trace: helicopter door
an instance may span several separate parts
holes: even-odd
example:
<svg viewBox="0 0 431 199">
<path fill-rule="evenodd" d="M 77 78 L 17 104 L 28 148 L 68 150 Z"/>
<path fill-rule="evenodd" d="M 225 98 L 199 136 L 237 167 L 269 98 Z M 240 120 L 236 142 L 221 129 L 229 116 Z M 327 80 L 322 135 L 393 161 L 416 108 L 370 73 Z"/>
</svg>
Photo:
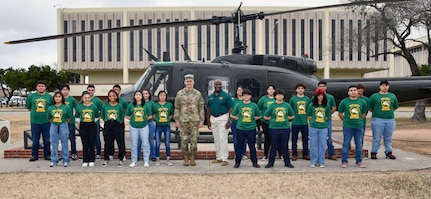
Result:
<svg viewBox="0 0 431 199">
<path fill-rule="evenodd" d="M 169 93 L 170 86 L 169 85 L 170 81 L 170 77 L 169 72 L 168 70 L 161 69 L 157 69 L 149 76 L 148 81 L 143 87 L 142 89 L 148 89 L 152 95 L 153 96 L 157 96 L 158 93 L 163 90 Z"/>
</svg>

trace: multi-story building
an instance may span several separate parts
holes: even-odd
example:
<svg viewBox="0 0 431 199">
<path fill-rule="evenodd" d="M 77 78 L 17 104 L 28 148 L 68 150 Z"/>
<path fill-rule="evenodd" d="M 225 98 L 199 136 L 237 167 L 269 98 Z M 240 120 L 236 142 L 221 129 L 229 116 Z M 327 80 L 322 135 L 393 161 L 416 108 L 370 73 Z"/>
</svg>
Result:
<svg viewBox="0 0 431 199">
<path fill-rule="evenodd" d="M 242 25 L 243 32 L 240 33 L 242 40 L 247 47 L 244 53 L 285 55 L 292 56 L 306 56 L 315 60 L 318 68 L 317 75 L 324 78 L 363 77 L 367 73 L 377 71 L 384 71 L 383 76 L 395 74 L 394 57 L 390 55 L 373 56 L 373 52 L 382 52 L 390 49 L 385 42 L 374 43 L 371 39 L 371 32 L 363 32 L 370 21 L 351 11 L 339 8 L 277 15 L 266 17 L 262 20 L 254 20 L 248 21 Z M 146 49 L 160 59 L 164 51 L 169 52 L 171 61 L 185 61 L 185 54 L 180 45 L 184 45 L 193 61 L 202 60 L 210 61 L 219 56 L 230 54 L 234 44 L 234 24 L 221 24 L 219 25 L 209 25 L 174 27 L 168 27 L 121 32 L 115 32 L 69 38 L 58 41 L 58 61 L 60 69 L 79 74 L 90 83 L 132 83 L 137 80 L 152 60 L 145 52 Z M 206 19 L 216 16 L 232 16 L 235 8 L 231 7 L 147 7 L 145 8 L 64 8 L 58 9 L 58 33 L 68 33 L 137 25 Z M 291 7 L 244 7 L 242 11 L 246 14 L 261 12 L 268 13 L 296 9 Z M 356 42 L 355 35 L 364 35 L 366 42 L 363 44 Z"/>
</svg>

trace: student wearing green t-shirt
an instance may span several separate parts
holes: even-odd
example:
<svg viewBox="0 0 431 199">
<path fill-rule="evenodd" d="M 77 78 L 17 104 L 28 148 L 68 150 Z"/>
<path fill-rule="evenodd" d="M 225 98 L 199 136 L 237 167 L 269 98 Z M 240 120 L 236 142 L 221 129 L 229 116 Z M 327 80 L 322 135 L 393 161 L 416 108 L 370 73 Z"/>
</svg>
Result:
<svg viewBox="0 0 431 199">
<path fill-rule="evenodd" d="M 255 103 L 250 101 L 252 94 L 249 89 L 243 89 L 243 102 L 236 105 L 233 111 L 232 110 L 231 118 L 237 120 L 237 133 L 238 143 L 235 152 L 235 163 L 234 168 L 238 168 L 240 165 L 242 159 L 241 154 L 242 156 L 242 149 L 246 139 L 250 150 L 250 159 L 252 163 L 254 168 L 260 168 L 260 166 L 257 162 L 256 150 L 255 146 L 256 138 L 256 120 L 261 119 L 261 113 L 259 109 Z"/>
<path fill-rule="evenodd" d="M 74 160 L 78 159 L 76 148 L 76 132 L 75 134 L 76 129 L 75 125 L 75 121 L 73 118 L 69 123 L 68 125 L 69 129 L 69 137 L 72 155 L 71 157 L 73 161 Z M 61 93 L 64 97 L 65 99 L 65 103 L 71 110 L 72 115 L 78 104 L 77 100 L 74 97 L 70 96 L 69 97 L 70 86 L 66 84 L 61 87 Z"/>
<path fill-rule="evenodd" d="M 295 117 L 292 122 L 292 161 L 297 161 L 297 144 L 299 133 L 300 131 L 302 135 L 302 139 L 303 159 L 310 160 L 309 152 L 308 141 L 309 134 L 309 130 L 307 118 L 307 107 L 311 101 L 309 97 L 304 94 L 306 88 L 304 84 L 300 83 L 295 86 L 295 89 L 297 94 L 290 99 L 289 103 L 295 113 Z"/>
<path fill-rule="evenodd" d="M 54 104 L 49 107 L 47 112 L 47 116 L 48 120 L 51 124 L 50 129 L 50 140 L 52 149 L 50 167 L 55 167 L 58 163 L 59 159 L 58 154 L 58 146 L 60 140 L 62 148 L 61 156 L 63 160 L 63 166 L 66 167 L 70 164 L 69 155 L 68 140 L 69 136 L 68 123 L 72 120 L 72 116 L 71 109 L 65 103 L 65 99 L 63 95 L 59 91 L 54 94 L 53 98 Z"/>
<path fill-rule="evenodd" d="M 362 160 L 362 142 L 364 134 L 363 129 L 363 119 L 365 116 L 367 111 L 367 107 L 366 102 L 358 97 L 357 86 L 351 85 L 348 89 L 348 93 L 349 97 L 346 98 L 341 101 L 338 108 L 338 115 L 343 122 L 343 133 L 342 158 L 342 163 L 341 167 L 346 169 L 348 161 L 347 159 L 349 147 L 352 137 L 354 138 L 355 146 L 355 155 L 356 165 L 361 168 L 366 168 Z"/>
<path fill-rule="evenodd" d="M 155 119 L 156 125 L 155 129 L 156 139 L 156 166 L 160 166 L 160 154 L 161 136 L 163 132 L 164 134 L 165 141 L 166 163 L 168 166 L 172 166 L 172 163 L 170 161 L 170 139 L 171 129 L 170 122 L 173 116 L 174 112 L 174 108 L 172 104 L 166 100 L 167 95 L 165 91 L 160 91 L 158 94 L 159 101 L 153 105 L 154 113 L 153 118 Z"/>
<path fill-rule="evenodd" d="M 290 134 L 290 125 L 289 120 L 292 120 L 295 116 L 290 104 L 284 101 L 284 91 L 280 89 L 276 89 L 275 94 L 276 102 L 269 105 L 263 116 L 265 120 L 269 120 L 269 129 L 271 137 L 271 146 L 270 155 L 268 163 L 264 168 L 270 168 L 274 166 L 276 151 L 280 146 L 281 148 L 284 162 L 286 167 L 294 168 L 290 161 L 288 150 L 288 145 Z"/>
<path fill-rule="evenodd" d="M 83 91 L 81 98 L 82 103 L 77 106 L 75 114 L 76 121 L 79 122 L 79 134 L 82 142 L 83 150 L 83 162 L 82 167 L 88 167 L 86 166 L 95 167 L 95 146 L 96 134 L 98 131 L 96 124 L 96 121 L 98 121 L 100 116 L 99 109 L 96 105 L 91 102 L 91 97 L 89 91 Z"/>
<path fill-rule="evenodd" d="M 325 81 L 322 81 L 318 82 L 318 88 L 320 88 L 325 92 L 328 104 L 331 110 L 330 115 L 329 115 L 327 123 L 328 123 L 328 137 L 327 141 L 328 155 L 328 159 L 330 159 L 336 161 L 337 161 L 337 159 L 335 155 L 333 142 L 332 141 L 332 115 L 336 110 L 336 104 L 335 99 L 332 95 L 327 92 L 327 84 Z"/>
<path fill-rule="evenodd" d="M 372 127 L 373 137 L 371 155 L 371 159 L 377 159 L 377 153 L 380 147 L 380 143 L 382 138 L 384 139 L 385 153 L 386 158 L 392 159 L 396 159 L 392 152 L 392 137 L 396 124 L 394 117 L 394 111 L 399 107 L 398 100 L 395 94 L 389 92 L 389 82 L 385 80 L 382 80 L 379 87 L 380 91 L 374 94 L 370 98 L 369 109 L 372 113 Z"/>
<path fill-rule="evenodd" d="M 45 160 L 51 160 L 50 155 L 51 155 L 50 148 L 50 139 L 49 132 L 50 124 L 46 116 L 47 114 L 47 109 L 52 103 L 52 96 L 46 92 L 46 83 L 39 80 L 36 84 L 36 92 L 29 95 L 26 102 L 26 107 L 30 112 L 30 118 L 32 138 L 32 156 L 28 161 L 34 161 L 38 160 L 39 142 L 42 133 L 43 145 L 43 156 Z"/>
<path fill-rule="evenodd" d="M 103 132 L 105 145 L 104 146 L 104 158 L 105 162 L 101 166 L 107 167 L 110 159 L 109 155 L 114 154 L 113 148 L 114 150 L 114 142 L 116 142 L 119 149 L 118 155 L 119 161 L 117 167 L 123 167 L 123 160 L 125 153 L 125 145 L 124 118 L 124 111 L 123 107 L 119 102 L 118 94 L 112 89 L 108 91 L 108 102 L 103 105 L 101 113 L 101 117 L 104 121 L 104 128 Z"/>
<path fill-rule="evenodd" d="M 314 94 L 312 101 L 308 107 L 307 113 L 307 117 L 310 125 L 309 129 L 310 151 L 310 168 L 318 167 L 325 168 L 324 161 L 326 150 L 326 145 L 328 137 L 328 118 L 331 117 L 331 109 L 327 98 L 324 90 L 320 88 L 317 88 Z"/>
<path fill-rule="evenodd" d="M 155 123 L 153 118 L 152 117 L 148 120 L 149 134 L 150 152 L 150 158 L 152 161 L 156 161 L 155 142 Z M 142 92 L 145 103 L 149 105 L 147 106 L 151 108 L 150 109 L 151 117 L 154 113 L 154 109 L 153 111 L 154 104 L 154 101 L 151 100 L 151 96 L 152 98 L 150 91 L 147 89 L 143 89 Z M 142 144 L 140 143 L 137 145 L 139 146 Z M 140 151 L 137 153 L 140 154 Z"/>
<path fill-rule="evenodd" d="M 104 104 L 102 100 L 96 96 L 95 95 L 95 85 L 93 84 L 89 84 L 87 87 L 87 91 L 90 95 L 91 103 L 95 105 L 98 109 L 99 113 L 99 116 L 103 105 Z M 98 119 L 95 124 L 96 124 L 96 136 L 95 140 L 96 154 L 96 159 L 100 159 L 101 157 L 101 150 L 100 131 L 100 122 Z"/>
<path fill-rule="evenodd" d="M 243 100 L 242 92 L 243 92 L 244 87 L 240 85 L 238 86 L 237 86 L 235 98 L 232 99 L 234 104 L 233 108 L 238 104 L 242 102 Z M 231 119 L 231 125 L 230 125 L 233 138 L 234 150 L 236 150 L 237 140 L 237 130 L 236 125 L 237 127 L 237 121 L 233 119 Z M 242 160 L 246 160 L 248 159 L 246 155 L 246 149 L 247 141 L 245 141 L 242 151 Z"/>
</svg>

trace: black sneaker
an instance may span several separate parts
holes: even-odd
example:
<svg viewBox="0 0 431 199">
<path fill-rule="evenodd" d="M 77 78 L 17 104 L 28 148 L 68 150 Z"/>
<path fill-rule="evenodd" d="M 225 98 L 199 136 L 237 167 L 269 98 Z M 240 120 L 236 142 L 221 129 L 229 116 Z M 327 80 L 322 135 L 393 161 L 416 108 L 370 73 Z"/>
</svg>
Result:
<svg viewBox="0 0 431 199">
<path fill-rule="evenodd" d="M 51 160 L 50 156 L 46 156 L 45 155 L 44 160 L 46 160 L 50 161 Z"/>
<path fill-rule="evenodd" d="M 386 154 L 386 158 L 392 159 L 396 159 L 396 157 L 391 153 L 393 152 L 389 152 Z"/>
<path fill-rule="evenodd" d="M 273 164 L 269 164 L 265 165 L 265 168 L 269 168 L 273 167 Z"/>
<path fill-rule="evenodd" d="M 151 158 L 152 162 L 155 162 L 156 160 L 155 156 L 154 158 Z"/>
<path fill-rule="evenodd" d="M 29 160 L 31 162 L 39 160 L 38 159 L 38 157 L 31 157 Z"/>
<path fill-rule="evenodd" d="M 290 168 L 294 168 L 294 167 L 290 162 L 284 165 L 287 167 Z"/>
<path fill-rule="evenodd" d="M 72 158 L 71 156 L 72 160 L 76 160 L 78 158 L 76 154 L 72 154 Z"/>
<path fill-rule="evenodd" d="M 371 159 L 377 159 L 377 154 L 375 153 L 371 153 Z"/>
</svg>

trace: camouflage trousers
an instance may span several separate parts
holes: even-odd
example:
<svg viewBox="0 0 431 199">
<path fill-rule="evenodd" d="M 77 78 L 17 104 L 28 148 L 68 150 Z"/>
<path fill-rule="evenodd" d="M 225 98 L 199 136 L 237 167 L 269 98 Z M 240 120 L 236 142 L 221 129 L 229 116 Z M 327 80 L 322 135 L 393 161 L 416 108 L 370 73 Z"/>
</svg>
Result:
<svg viewBox="0 0 431 199">
<path fill-rule="evenodd" d="M 180 132 L 181 142 L 181 150 L 184 156 L 185 155 L 191 155 L 189 154 L 197 155 L 197 141 L 199 133 L 199 127 L 198 129 L 199 122 L 184 122 L 182 123 L 181 124 Z M 190 144 L 190 149 L 189 147 Z"/>
</svg>

